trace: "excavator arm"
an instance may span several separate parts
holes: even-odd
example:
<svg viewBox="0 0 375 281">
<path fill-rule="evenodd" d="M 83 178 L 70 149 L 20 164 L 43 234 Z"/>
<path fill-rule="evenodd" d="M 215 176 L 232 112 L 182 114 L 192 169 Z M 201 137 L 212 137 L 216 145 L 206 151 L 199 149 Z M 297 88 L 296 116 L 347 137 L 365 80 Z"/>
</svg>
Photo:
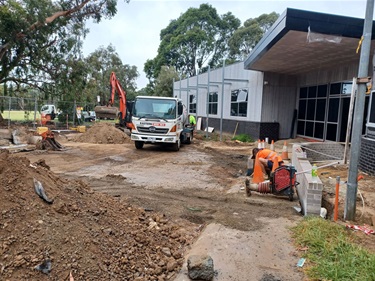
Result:
<svg viewBox="0 0 375 281">
<path fill-rule="evenodd" d="M 118 113 L 120 113 L 120 127 L 125 127 L 131 130 L 132 128 L 132 124 L 129 120 L 130 114 L 127 105 L 126 92 L 122 87 L 114 72 L 112 72 L 110 76 L 110 85 L 111 89 L 110 98 L 108 102 L 107 106 L 96 106 L 94 110 L 98 118 L 103 117 L 110 118 L 114 119 L 118 117 Z M 116 94 L 119 98 L 119 110 L 113 106 Z"/>
<path fill-rule="evenodd" d="M 109 103 L 112 107 L 114 103 L 115 93 L 117 92 L 120 101 L 119 104 L 120 106 L 121 120 L 124 120 L 127 114 L 126 97 L 126 93 L 121 86 L 114 72 L 112 72 L 110 77 L 111 93 L 111 100 L 110 98 Z"/>
</svg>

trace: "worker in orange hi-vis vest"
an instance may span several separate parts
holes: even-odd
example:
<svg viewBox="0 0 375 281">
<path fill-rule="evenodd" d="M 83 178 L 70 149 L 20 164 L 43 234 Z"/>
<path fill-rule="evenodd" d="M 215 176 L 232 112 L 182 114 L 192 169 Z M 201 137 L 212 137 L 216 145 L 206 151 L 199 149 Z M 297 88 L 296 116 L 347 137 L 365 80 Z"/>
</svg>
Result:
<svg viewBox="0 0 375 281">
<path fill-rule="evenodd" d="M 252 182 L 255 183 L 259 183 L 264 181 L 265 177 L 268 177 L 270 172 L 273 172 L 275 169 L 284 164 L 283 160 L 276 152 L 269 149 L 262 149 L 254 148 L 252 152 L 253 154 L 252 159 L 254 159 L 254 172 Z"/>
</svg>

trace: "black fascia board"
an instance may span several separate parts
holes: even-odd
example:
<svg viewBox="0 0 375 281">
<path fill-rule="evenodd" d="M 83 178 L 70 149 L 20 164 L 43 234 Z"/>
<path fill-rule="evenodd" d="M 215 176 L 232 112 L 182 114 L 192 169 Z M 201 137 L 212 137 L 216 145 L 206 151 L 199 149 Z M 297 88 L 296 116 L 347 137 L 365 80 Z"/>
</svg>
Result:
<svg viewBox="0 0 375 281">
<path fill-rule="evenodd" d="M 288 32 L 292 30 L 297 31 L 308 32 L 309 25 L 312 33 L 313 32 L 329 35 L 334 35 L 352 38 L 359 38 L 362 36 L 363 30 L 364 19 L 328 14 L 288 8 L 280 16 L 270 29 L 266 33 L 254 48 L 248 57 L 244 62 L 244 69 L 252 69 L 251 65 L 261 59 L 264 54 L 273 46 Z M 373 39 L 374 37 L 375 30 L 373 22 L 372 37 Z"/>
</svg>

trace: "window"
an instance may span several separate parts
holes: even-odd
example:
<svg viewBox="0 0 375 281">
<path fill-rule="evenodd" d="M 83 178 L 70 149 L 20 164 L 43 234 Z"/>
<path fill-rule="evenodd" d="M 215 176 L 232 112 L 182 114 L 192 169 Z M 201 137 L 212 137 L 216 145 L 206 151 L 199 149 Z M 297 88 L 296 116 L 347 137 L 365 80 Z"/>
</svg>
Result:
<svg viewBox="0 0 375 281">
<path fill-rule="evenodd" d="M 327 97 L 328 84 L 322 85 L 317 85 L 306 87 L 301 87 L 299 93 L 299 109 L 298 113 L 297 134 L 299 135 L 322 139 L 324 138 L 324 131 Z"/>
<path fill-rule="evenodd" d="M 247 106 L 248 94 L 248 90 L 246 89 L 239 89 L 237 90 L 233 90 L 231 93 L 231 116 L 247 116 Z"/>
<path fill-rule="evenodd" d="M 213 93 L 209 93 L 209 114 L 212 114 L 217 115 L 218 103 L 218 93 L 216 92 L 211 92 Z"/>
<path fill-rule="evenodd" d="M 189 97 L 189 113 L 196 113 L 196 96 L 195 94 L 191 94 Z"/>
<path fill-rule="evenodd" d="M 348 81 L 343 81 L 329 84 L 313 85 L 306 87 L 301 87 L 299 91 L 299 105 L 297 129 L 297 134 L 303 136 L 326 140 L 341 141 L 345 138 L 345 132 L 348 109 L 344 106 L 349 100 L 353 87 L 352 82 Z"/>
<path fill-rule="evenodd" d="M 134 108 L 132 114 L 133 116 L 145 118 L 143 117 L 151 117 L 169 119 L 176 119 L 176 102 L 173 100 L 158 99 L 148 98 L 138 98 L 134 104 Z"/>
</svg>

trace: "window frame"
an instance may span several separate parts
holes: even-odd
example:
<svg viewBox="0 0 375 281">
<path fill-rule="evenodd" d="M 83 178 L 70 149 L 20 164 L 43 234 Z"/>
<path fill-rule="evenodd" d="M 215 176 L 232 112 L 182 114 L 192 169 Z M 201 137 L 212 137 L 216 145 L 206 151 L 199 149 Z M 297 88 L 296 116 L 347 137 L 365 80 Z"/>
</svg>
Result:
<svg viewBox="0 0 375 281">
<path fill-rule="evenodd" d="M 248 100 L 249 92 L 247 88 L 240 88 L 231 91 L 230 117 L 247 117 L 248 105 Z M 232 99 L 235 97 L 235 100 Z M 246 93 L 245 95 L 244 97 L 244 93 Z"/>
</svg>

